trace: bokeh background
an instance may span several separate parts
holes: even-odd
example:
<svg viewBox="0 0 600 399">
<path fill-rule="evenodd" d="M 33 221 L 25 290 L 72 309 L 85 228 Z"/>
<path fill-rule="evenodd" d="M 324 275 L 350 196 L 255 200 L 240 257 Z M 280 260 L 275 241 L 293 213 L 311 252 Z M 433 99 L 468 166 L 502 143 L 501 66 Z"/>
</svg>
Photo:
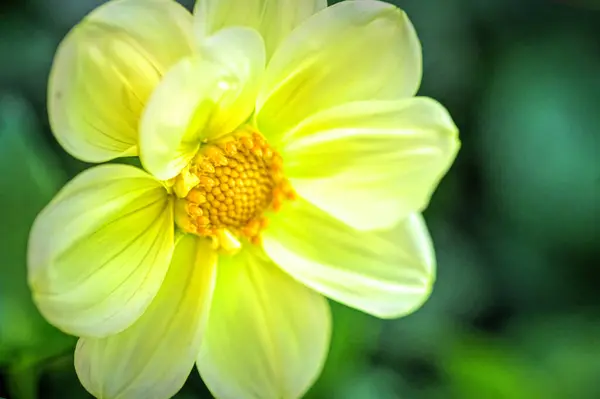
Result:
<svg viewBox="0 0 600 399">
<path fill-rule="evenodd" d="M 600 2 L 593 0 L 395 0 L 410 16 L 422 40 L 424 52 L 424 76 L 420 94 L 436 98 L 448 107 L 461 131 L 462 148 L 457 161 L 425 212 L 438 253 L 438 279 L 431 299 L 415 314 L 395 321 L 380 321 L 334 303 L 334 339 L 326 368 L 307 398 L 376 399 L 410 398 L 417 399 L 563 399 L 600 399 Z M 47 77 L 55 48 L 68 29 L 101 0 L 3 0 L 0 4 L 0 397 L 15 399 L 90 398 L 75 378 L 72 353 L 75 340 L 48 326 L 33 306 L 26 283 L 25 253 L 28 231 L 36 214 L 68 179 L 88 166 L 62 152 L 49 131 L 45 102 Z M 211 398 L 197 373 L 193 373 L 177 399 Z"/>
</svg>

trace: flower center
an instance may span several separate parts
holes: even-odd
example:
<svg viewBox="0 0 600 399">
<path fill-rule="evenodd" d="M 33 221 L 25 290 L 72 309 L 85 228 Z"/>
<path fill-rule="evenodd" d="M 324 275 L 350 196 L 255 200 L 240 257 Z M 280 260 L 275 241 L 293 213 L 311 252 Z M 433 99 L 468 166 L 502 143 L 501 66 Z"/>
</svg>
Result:
<svg viewBox="0 0 600 399">
<path fill-rule="evenodd" d="M 175 215 L 176 224 L 186 232 L 208 237 L 213 237 L 223 241 L 236 241 L 236 237 L 244 236 L 254 243 L 258 243 L 260 230 L 267 224 L 263 213 L 267 210 L 277 210 L 285 199 L 293 199 L 293 192 L 282 172 L 282 157 L 272 149 L 259 133 L 241 130 L 216 141 L 203 145 L 194 159 L 173 181 L 173 190 L 177 197 Z"/>
</svg>

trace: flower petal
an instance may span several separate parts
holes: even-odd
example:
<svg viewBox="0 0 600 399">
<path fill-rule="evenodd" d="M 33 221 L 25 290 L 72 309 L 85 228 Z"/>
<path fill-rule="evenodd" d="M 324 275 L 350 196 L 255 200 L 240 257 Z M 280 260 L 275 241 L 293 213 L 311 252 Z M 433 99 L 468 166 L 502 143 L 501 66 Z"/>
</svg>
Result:
<svg viewBox="0 0 600 399">
<path fill-rule="evenodd" d="M 265 62 L 264 45 L 258 32 L 249 28 L 236 27 L 223 30 L 203 44 L 202 55 L 186 58 L 179 63 L 166 75 L 153 94 L 142 117 L 140 139 L 140 156 L 145 168 L 157 177 L 165 180 L 176 176 L 181 170 L 194 156 L 202 140 L 213 138 L 229 133 L 246 121 L 254 110 L 254 101 Z"/>
<path fill-rule="evenodd" d="M 266 51 L 269 56 L 274 52 L 280 42 L 299 24 L 316 12 L 327 7 L 327 0 L 198 0 L 194 8 L 195 30 L 197 37 L 201 40 L 225 27 L 236 26 L 244 26 L 253 28 L 260 32 L 265 42 Z"/>
<path fill-rule="evenodd" d="M 96 167 L 83 172 L 65 186 L 57 196 L 37 217 L 30 234 L 28 250 L 28 263 L 29 281 L 35 301 L 41 312 L 52 324 L 72 335 L 100 337 L 120 332 L 129 326 L 143 313 L 154 297 L 164 279 L 173 250 L 174 229 L 171 203 L 163 186 L 148 174 L 132 166 L 111 164 Z"/>
<path fill-rule="evenodd" d="M 172 397 L 180 390 L 192 369 L 199 351 L 203 331 L 207 317 L 215 279 L 216 253 L 211 249 L 209 240 L 201 240 L 193 236 L 184 236 L 177 244 L 170 267 L 160 290 L 147 310 L 131 327 L 116 335 L 105 338 L 83 338 L 79 340 L 75 354 L 75 367 L 81 382 L 88 391 L 99 398 L 126 398 L 163 399 Z"/>
<path fill-rule="evenodd" d="M 269 219 L 269 226 L 263 234 L 263 247 L 267 254 L 284 270 L 301 282 L 334 300 L 381 318 L 395 318 L 411 313 L 423 304 L 430 294 L 435 272 L 435 259 L 432 244 L 426 227 L 420 215 L 414 213 L 391 230 L 381 231 L 361 232 L 348 227 L 303 200 L 299 200 L 286 204 L 282 210 Z"/>
<path fill-rule="evenodd" d="M 50 75 L 48 98 L 49 117 L 54 134 L 61 145 L 72 155 L 87 162 L 102 162 L 121 156 L 137 155 L 138 122 L 143 108 L 151 92 L 167 69 L 184 56 L 191 53 L 193 46 L 192 15 L 175 1 L 157 0 L 121 0 L 110 2 L 96 9 L 71 31 L 59 46 Z"/>
<path fill-rule="evenodd" d="M 421 47 L 413 27 L 404 13 L 392 5 L 377 1 L 345 1 L 332 6 L 310 18 L 296 29 L 278 48 L 267 68 L 257 104 L 257 121 L 259 129 L 272 141 L 307 117 L 319 111 L 350 102 L 357 101 L 406 98 L 414 95 L 420 83 L 421 75 Z"/>
<path fill-rule="evenodd" d="M 317 378 L 325 360 L 328 349 L 331 329 L 331 322 L 328 304 L 323 297 L 290 278 L 255 249 L 247 249 L 235 256 L 220 259 L 216 286 L 207 327 L 197 362 L 200 373 L 208 387 L 215 396 L 223 399 L 266 398 L 297 398 L 302 396 Z"/>
<path fill-rule="evenodd" d="M 457 129 L 447 111 L 439 103 L 427 98 L 412 98 L 398 101 L 375 101 L 349 104 L 325 111 L 306 120 L 285 138 L 282 153 L 286 161 L 286 173 L 298 193 L 322 209 L 353 227 L 363 230 L 389 227 L 396 224 L 410 213 L 420 211 L 426 207 L 433 192 L 455 159 L 459 146 Z"/>
</svg>

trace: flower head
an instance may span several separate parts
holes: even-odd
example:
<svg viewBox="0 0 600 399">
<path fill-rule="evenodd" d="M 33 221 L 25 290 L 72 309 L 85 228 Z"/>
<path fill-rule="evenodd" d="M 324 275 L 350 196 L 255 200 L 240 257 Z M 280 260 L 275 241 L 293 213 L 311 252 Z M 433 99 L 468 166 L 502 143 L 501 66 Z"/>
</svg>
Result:
<svg viewBox="0 0 600 399">
<path fill-rule="evenodd" d="M 427 206 L 430 196 L 452 162 L 459 147 L 456 128 L 446 110 L 432 99 L 414 97 L 421 79 L 420 43 L 406 15 L 394 6 L 378 1 L 346 1 L 327 8 L 326 0 L 198 0 L 193 15 L 172 0 L 113 0 L 93 11 L 69 33 L 58 49 L 49 81 L 49 115 L 55 137 L 68 152 L 83 161 L 99 163 L 125 156 L 139 156 L 144 169 L 118 164 L 97 165 L 74 178 L 39 215 L 31 231 L 28 260 L 30 286 L 40 311 L 55 326 L 80 338 L 75 354 L 76 373 L 87 390 L 99 398 L 168 398 L 178 392 L 195 364 L 210 390 L 219 398 L 296 398 L 302 396 L 319 375 L 327 353 L 331 327 L 327 297 L 381 318 L 401 317 L 417 309 L 429 295 L 434 278 L 435 261 L 429 235 L 419 212 Z"/>
</svg>

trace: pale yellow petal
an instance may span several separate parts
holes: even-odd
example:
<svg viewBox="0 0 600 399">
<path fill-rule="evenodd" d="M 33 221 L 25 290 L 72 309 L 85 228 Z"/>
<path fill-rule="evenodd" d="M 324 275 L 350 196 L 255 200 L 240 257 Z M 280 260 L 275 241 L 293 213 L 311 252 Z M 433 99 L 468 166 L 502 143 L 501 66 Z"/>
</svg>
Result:
<svg viewBox="0 0 600 399">
<path fill-rule="evenodd" d="M 297 193 L 337 218 L 358 229 L 384 228 L 394 225 L 408 214 L 420 211 L 426 207 L 434 190 L 453 162 L 459 148 L 458 132 L 450 116 L 443 106 L 431 99 L 418 97 L 404 100 L 352 103 L 322 112 L 306 120 L 284 138 L 282 153 L 286 161 L 285 170 Z"/>
<path fill-rule="evenodd" d="M 192 15 L 173 0 L 118 0 L 111 1 L 95 10 L 70 32 L 59 46 L 50 74 L 48 94 L 48 112 L 53 133 L 59 142 L 71 155 L 88 162 L 103 162 L 117 157 L 136 155 L 137 151 L 139 119 L 146 101 L 164 73 L 179 60 L 193 51 Z"/>
<path fill-rule="evenodd" d="M 73 335 L 100 337 L 120 332 L 132 324 L 145 310 L 156 294 L 166 273 L 173 249 L 174 229 L 171 203 L 164 187 L 148 174 L 132 166 L 110 164 L 92 168 L 82 173 L 66 185 L 57 196 L 38 216 L 32 228 L 28 248 L 28 265 L 29 281 L 36 304 L 48 321 L 62 330 Z"/>
<path fill-rule="evenodd" d="M 181 389 L 194 365 L 199 350 L 214 286 L 217 255 L 210 247 L 210 241 L 191 236 L 184 236 L 177 244 L 169 270 L 158 293 L 144 314 L 130 327 L 121 333 L 105 338 L 83 338 L 79 340 L 75 354 L 75 365 L 78 376 L 85 388 L 96 397 L 106 399 L 126 399 L 130 398 L 159 399 L 171 398 Z"/>
<path fill-rule="evenodd" d="M 178 174 L 181 170 L 194 156 L 202 140 L 212 139 L 231 132 L 247 120 L 253 111 L 256 94 L 265 63 L 264 47 L 261 36 L 251 28 L 235 27 L 220 31 L 217 35 L 212 36 L 204 45 L 200 55 L 189 57 L 177 64 L 164 78 L 151 97 L 142 117 L 140 137 L 140 156 L 145 168 L 160 179 L 168 179 Z"/>
<path fill-rule="evenodd" d="M 280 270 L 255 249 L 248 249 L 233 257 L 223 257 L 219 262 L 217 281 L 208 323 L 197 364 L 203 380 L 214 395 L 221 399 L 271 399 L 282 398 L 291 399 L 301 397 L 317 378 L 325 360 L 329 344 L 331 324 L 328 304 L 323 297 L 295 281 Z"/>
<path fill-rule="evenodd" d="M 313 14 L 327 7 L 327 0 L 198 0 L 194 9 L 195 31 L 200 42 L 220 29 L 232 26 L 245 26 L 258 30 L 264 39 L 266 50 L 269 56 L 274 52 L 280 42 L 298 25 Z"/>
<path fill-rule="evenodd" d="M 422 305 L 429 296 L 435 275 L 435 259 L 432 244 L 426 227 L 420 215 L 413 214 L 392 229 L 383 231 L 360 232 L 342 224 L 306 202 L 299 200 L 285 205 L 281 212 L 270 217 L 269 226 L 263 235 L 263 246 L 268 255 L 284 270 L 301 282 L 334 300 L 381 318 L 394 318 L 409 314 Z"/>
<path fill-rule="evenodd" d="M 375 1 L 345 1 L 332 6 L 310 18 L 296 29 L 280 46 L 269 63 L 257 104 L 257 121 L 259 129 L 273 141 L 304 119 L 320 111 L 349 102 L 358 101 L 405 98 L 414 95 L 420 83 L 421 75 L 421 50 L 419 41 L 412 25 L 404 13 L 391 4 Z"/>
</svg>

